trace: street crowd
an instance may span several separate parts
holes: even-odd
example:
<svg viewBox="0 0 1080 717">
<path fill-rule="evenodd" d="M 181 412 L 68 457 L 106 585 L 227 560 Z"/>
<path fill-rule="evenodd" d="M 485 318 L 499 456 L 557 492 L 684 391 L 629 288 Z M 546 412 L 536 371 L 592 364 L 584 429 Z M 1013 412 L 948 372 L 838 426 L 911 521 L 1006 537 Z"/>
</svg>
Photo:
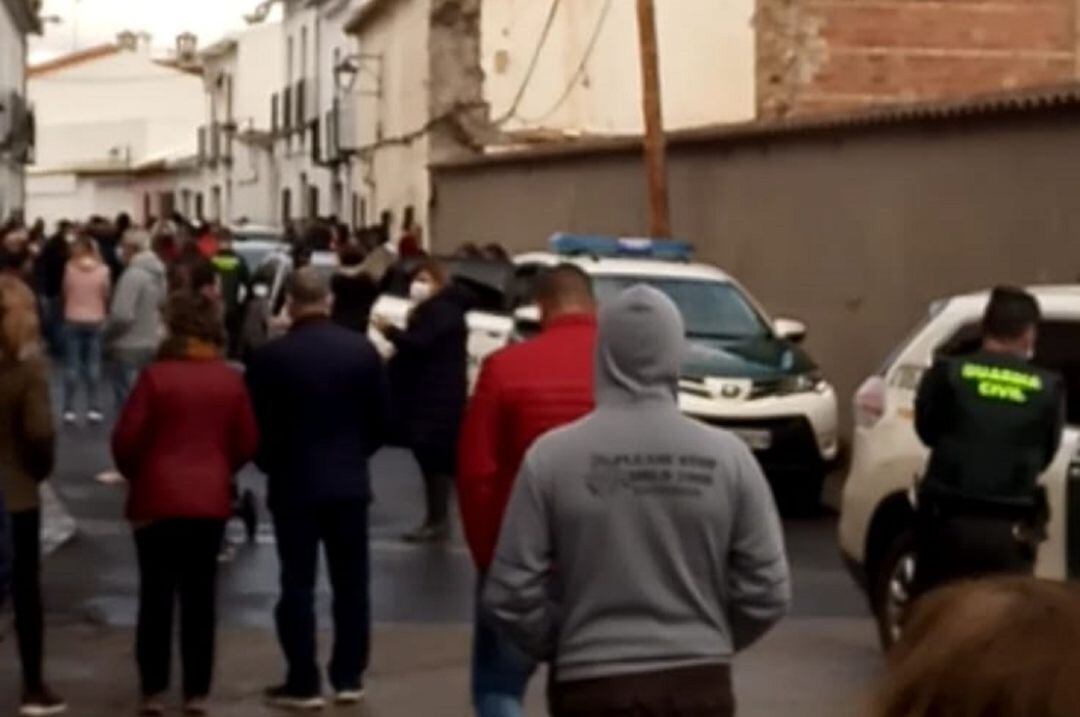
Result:
<svg viewBox="0 0 1080 717">
<path fill-rule="evenodd" d="M 123 218 L 60 225 L 55 235 L 14 225 L 0 230 L 0 481 L 10 542 L 0 540 L 0 586 L 10 564 L 16 635 L 23 673 L 22 715 L 57 715 L 67 707 L 45 680 L 38 485 L 54 470 L 55 436 L 48 355 L 63 364 L 60 420 L 71 426 L 105 421 L 105 378 L 118 414 L 111 441 L 116 478 L 124 480 L 140 578 L 136 649 L 141 715 L 166 713 L 174 623 L 178 622 L 184 712 L 207 713 L 214 669 L 216 572 L 226 523 L 235 510 L 235 476 L 250 461 L 265 474 L 280 567 L 280 597 L 274 614 L 285 665 L 284 681 L 265 692 L 270 705 L 293 709 L 322 709 L 326 682 L 337 705 L 362 701 L 370 650 L 368 513 L 373 499 L 368 459 L 386 445 L 404 446 L 415 454 L 425 482 L 426 520 L 403 538 L 416 544 L 446 540 L 455 485 L 465 535 L 478 572 L 472 693 L 480 717 L 522 716 L 525 689 L 541 662 L 549 665 L 548 703 L 553 716 L 723 716 L 736 714 L 731 661 L 782 620 L 793 598 L 781 521 L 768 484 L 751 450 L 732 435 L 681 415 L 676 395 L 686 336 L 679 310 L 662 292 L 638 285 L 598 308 L 588 274 L 568 263 L 542 273 L 532 291 L 544 331 L 489 356 L 469 397 L 466 319 L 472 297 L 437 258 L 424 257 L 416 228 L 368 243 L 332 222 L 296 236 L 283 311 L 264 306 L 269 294 L 248 273 L 225 228 L 189 226 L 179 217 L 142 229 Z M 1011 577 L 945 587 L 920 600 L 869 713 L 886 717 L 1080 714 L 1080 608 L 1069 588 Z M 380 284 L 407 257 L 412 311 L 402 328 L 371 312 Z M 319 667 L 314 604 L 320 546 L 333 592 L 333 643 L 326 672 Z M 341 264 L 330 278 L 306 264 L 311 248 L 335 249 Z M 369 324 L 395 349 L 386 359 L 367 337 Z M 467 256 L 505 261 L 498 247 L 468 248 Z M 937 414 L 935 431 L 948 433 L 947 419 Z"/>
</svg>

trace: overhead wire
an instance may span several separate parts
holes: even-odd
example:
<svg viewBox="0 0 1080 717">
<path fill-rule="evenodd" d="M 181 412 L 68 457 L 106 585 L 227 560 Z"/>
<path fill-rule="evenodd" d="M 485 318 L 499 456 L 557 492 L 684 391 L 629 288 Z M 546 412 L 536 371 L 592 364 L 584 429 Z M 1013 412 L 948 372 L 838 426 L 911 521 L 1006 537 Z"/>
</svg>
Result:
<svg viewBox="0 0 1080 717">
<path fill-rule="evenodd" d="M 500 125 L 504 124 L 517 116 L 517 112 L 539 65 L 543 50 L 551 33 L 562 0 L 552 0 L 540 37 L 520 86 L 508 110 L 495 120 L 493 124 Z"/>
<path fill-rule="evenodd" d="M 581 60 L 568 82 L 562 93 L 550 109 L 538 117 L 532 118 L 524 117 L 515 113 L 516 117 L 522 121 L 532 124 L 541 124 L 548 120 L 564 105 L 586 73 L 588 64 L 598 45 L 599 40 L 613 5 L 613 0 L 606 0 L 594 28 Z"/>
</svg>

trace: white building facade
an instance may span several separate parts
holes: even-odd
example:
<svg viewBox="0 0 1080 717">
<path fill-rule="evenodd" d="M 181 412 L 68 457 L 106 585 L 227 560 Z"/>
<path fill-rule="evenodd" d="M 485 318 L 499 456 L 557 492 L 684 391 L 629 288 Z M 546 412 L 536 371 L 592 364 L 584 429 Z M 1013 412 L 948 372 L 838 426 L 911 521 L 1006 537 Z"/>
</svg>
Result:
<svg viewBox="0 0 1080 717">
<path fill-rule="evenodd" d="M 362 222 L 363 212 L 358 193 L 353 192 L 349 158 L 340 151 L 340 74 L 334 70 L 353 55 L 354 40 L 345 32 L 345 24 L 361 0 L 285 0 L 281 30 L 285 47 L 280 54 L 284 81 L 272 99 L 274 154 L 279 173 L 277 197 L 277 216 L 282 223 L 312 218 L 333 216 L 356 225 Z"/>
<path fill-rule="evenodd" d="M 279 175 L 273 152 L 271 95 L 283 84 L 283 69 L 278 60 L 284 47 L 280 24 L 268 23 L 253 26 L 238 34 L 215 43 L 200 53 L 204 90 L 204 116 L 201 125 L 194 131 L 197 150 L 193 170 L 176 167 L 176 185 L 173 191 L 176 208 L 188 218 L 229 224 L 246 222 L 264 225 L 276 224 L 278 220 L 276 204 L 279 184 Z"/>
<path fill-rule="evenodd" d="M 26 96 L 26 68 L 27 46 L 26 38 L 29 33 L 39 31 L 37 3 L 30 0 L 0 0 L 0 222 L 5 221 L 9 216 L 23 211 L 25 202 L 25 167 L 33 159 L 34 143 L 34 120 Z"/>
<path fill-rule="evenodd" d="M 534 0 L 463 0 L 448 13 L 448 0 L 367 0 L 349 22 L 349 30 L 357 39 L 363 67 L 350 94 L 357 129 L 353 181 L 370 216 L 387 217 L 395 228 L 410 215 L 423 228 L 432 199 L 428 166 L 455 152 L 484 151 L 501 145 L 591 135 L 639 135 L 643 129 L 638 31 L 635 3 L 628 0 L 576 0 L 556 4 Z M 665 126 L 670 130 L 753 119 L 755 110 L 755 67 L 754 0 L 682 0 L 656 3 Z"/>
<path fill-rule="evenodd" d="M 37 117 L 37 158 L 27 182 L 27 215 L 54 222 L 63 219 L 84 219 L 88 214 L 111 215 L 124 211 L 139 219 L 166 214 L 176 206 L 160 192 L 155 198 L 137 191 L 134 183 L 143 176 L 164 172 L 197 154 L 197 128 L 203 120 L 203 83 L 200 73 L 175 61 L 153 58 L 148 37 L 122 32 L 116 44 L 92 48 L 29 69 L 28 93 Z"/>
</svg>

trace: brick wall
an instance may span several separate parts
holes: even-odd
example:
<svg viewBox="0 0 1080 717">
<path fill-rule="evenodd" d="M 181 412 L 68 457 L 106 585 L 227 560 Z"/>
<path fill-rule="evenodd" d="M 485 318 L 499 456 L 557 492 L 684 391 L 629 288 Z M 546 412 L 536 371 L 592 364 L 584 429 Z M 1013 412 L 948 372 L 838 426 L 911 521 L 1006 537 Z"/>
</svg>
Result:
<svg viewBox="0 0 1080 717">
<path fill-rule="evenodd" d="M 1077 56 L 1080 0 L 758 0 L 757 16 L 758 60 L 758 115 L 772 117 L 823 111 L 837 111 L 878 103 L 945 98 L 1077 79 Z"/>
</svg>

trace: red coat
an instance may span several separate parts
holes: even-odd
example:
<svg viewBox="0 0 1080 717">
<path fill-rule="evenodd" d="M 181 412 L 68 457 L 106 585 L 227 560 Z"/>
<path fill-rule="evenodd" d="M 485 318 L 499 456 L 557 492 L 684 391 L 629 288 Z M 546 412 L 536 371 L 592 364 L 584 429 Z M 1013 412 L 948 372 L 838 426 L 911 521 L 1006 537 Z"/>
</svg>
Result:
<svg viewBox="0 0 1080 717">
<path fill-rule="evenodd" d="M 111 442 L 117 468 L 130 481 L 127 515 L 133 522 L 173 518 L 229 518 L 232 513 L 231 482 L 236 472 L 253 458 L 257 445 L 257 427 L 242 374 L 218 359 L 160 360 L 144 370 L 122 412 Z"/>
<path fill-rule="evenodd" d="M 592 315 L 579 314 L 555 318 L 537 339 L 508 347 L 490 356 L 483 365 L 474 395 L 468 407 L 460 438 L 458 472 L 458 493 L 465 534 L 477 566 L 482 572 L 490 565 L 513 484 L 525 454 L 537 438 L 551 430 L 583 417 L 594 408 L 594 355 L 596 340 L 596 320 Z"/>
</svg>

